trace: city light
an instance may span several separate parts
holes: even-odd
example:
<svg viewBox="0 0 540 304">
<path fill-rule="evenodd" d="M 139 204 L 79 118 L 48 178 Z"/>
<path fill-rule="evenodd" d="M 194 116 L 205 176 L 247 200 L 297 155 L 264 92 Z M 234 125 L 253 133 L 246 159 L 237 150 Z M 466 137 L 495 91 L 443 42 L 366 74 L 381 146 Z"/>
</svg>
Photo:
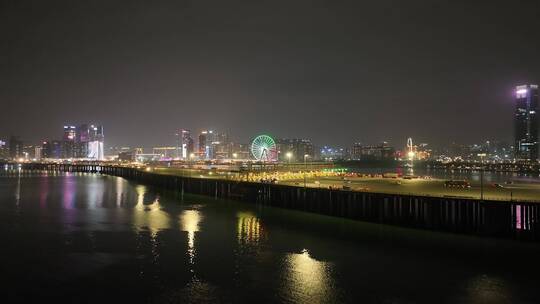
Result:
<svg viewBox="0 0 540 304">
<path fill-rule="evenodd" d="M 0 226 L 3 284 L 2 303 L 37 303 L 51 299 L 56 303 L 273 303 L 277 304 L 374 303 L 540 303 L 537 261 L 540 254 L 540 94 L 536 81 L 540 81 L 540 0 L 508 1 L 63 1 L 5 1 L 1 3 L 0 92 Z"/>
<path fill-rule="evenodd" d="M 255 159 L 259 161 L 270 162 L 277 161 L 277 156 L 278 152 L 276 144 L 273 138 L 267 135 L 259 135 L 252 141 L 251 146 L 251 151 L 252 155 Z"/>
</svg>

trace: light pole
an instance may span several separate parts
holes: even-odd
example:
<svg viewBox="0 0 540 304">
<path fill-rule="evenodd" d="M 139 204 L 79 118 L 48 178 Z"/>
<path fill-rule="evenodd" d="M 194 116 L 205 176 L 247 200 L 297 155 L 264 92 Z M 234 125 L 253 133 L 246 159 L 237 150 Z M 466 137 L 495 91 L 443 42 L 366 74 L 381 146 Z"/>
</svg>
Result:
<svg viewBox="0 0 540 304">
<path fill-rule="evenodd" d="M 480 173 L 480 180 L 481 184 L 480 195 L 480 199 L 482 200 L 484 199 L 483 190 L 483 183 L 484 165 L 483 167 L 484 162 L 483 160 L 486 155 L 486 153 L 481 153 L 477 155 L 480 156 L 481 160 Z"/>
<path fill-rule="evenodd" d="M 189 176 L 192 177 L 193 166 L 193 162 L 195 154 L 194 153 L 190 153 L 189 157 L 190 161 L 190 166 L 191 168 L 189 170 Z"/>
<path fill-rule="evenodd" d="M 289 165 L 292 157 L 292 152 L 287 152 L 286 155 Z"/>
<path fill-rule="evenodd" d="M 304 188 L 306 188 L 306 179 L 307 163 L 307 159 L 309 156 L 310 155 L 306 154 L 304 156 L 304 166 L 305 164 L 304 168 L 305 166 L 304 175 Z"/>
</svg>

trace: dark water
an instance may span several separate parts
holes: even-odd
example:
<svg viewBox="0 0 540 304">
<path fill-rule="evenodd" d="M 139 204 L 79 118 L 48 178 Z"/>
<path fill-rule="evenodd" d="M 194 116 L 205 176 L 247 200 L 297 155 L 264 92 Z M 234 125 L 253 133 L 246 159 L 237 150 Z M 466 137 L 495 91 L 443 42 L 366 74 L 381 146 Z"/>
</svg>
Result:
<svg viewBox="0 0 540 304">
<path fill-rule="evenodd" d="M 2 303 L 17 302 L 158 303 L 487 303 L 540 303 L 539 272 L 540 245 L 533 243 L 487 239 L 421 231 L 369 224 L 291 211 L 192 196 L 176 197 L 118 178 L 95 175 L 67 175 L 12 178 L 0 178 L 0 220 L 2 292 L 0 296 Z"/>
</svg>

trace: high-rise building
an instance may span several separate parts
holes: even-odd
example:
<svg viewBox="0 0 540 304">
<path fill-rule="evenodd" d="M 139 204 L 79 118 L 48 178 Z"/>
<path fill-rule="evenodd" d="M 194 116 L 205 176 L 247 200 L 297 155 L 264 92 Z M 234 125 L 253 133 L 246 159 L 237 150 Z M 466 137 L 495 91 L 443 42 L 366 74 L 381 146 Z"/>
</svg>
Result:
<svg viewBox="0 0 540 304">
<path fill-rule="evenodd" d="M 277 139 L 276 142 L 278 153 L 279 160 L 284 161 L 303 161 L 306 154 L 312 160 L 319 158 L 320 154 L 309 139 Z"/>
<path fill-rule="evenodd" d="M 350 150 L 350 154 L 349 156 L 351 160 L 361 160 L 362 152 L 362 144 L 359 142 L 355 143 L 354 143 Z"/>
<path fill-rule="evenodd" d="M 525 160 L 538 160 L 538 123 L 538 85 L 522 85 L 516 87 L 516 102 L 514 123 L 515 139 L 515 155 L 516 159 Z"/>
<path fill-rule="evenodd" d="M 322 160 L 327 161 L 343 160 L 346 156 L 346 152 L 344 148 L 339 148 L 335 147 L 323 146 L 320 151 L 321 157 Z"/>
<path fill-rule="evenodd" d="M 89 144 L 92 131 L 88 124 L 83 124 L 79 126 L 78 126 L 76 130 L 76 138 L 74 146 L 74 157 L 77 158 L 87 158 L 87 157 L 89 153 L 89 149 L 90 145 Z"/>
<path fill-rule="evenodd" d="M 104 160 L 104 133 L 103 126 L 91 125 L 90 124 L 89 131 L 88 152 L 86 157 L 90 159 L 99 160 Z"/>
<path fill-rule="evenodd" d="M 11 159 L 19 158 L 23 157 L 23 142 L 16 136 L 11 136 L 9 142 L 9 155 Z"/>
<path fill-rule="evenodd" d="M 5 141 L 1 140 L 0 141 L 0 160 L 3 159 L 8 159 L 9 157 L 9 150 Z"/>
<path fill-rule="evenodd" d="M 34 159 L 39 160 L 41 160 L 43 157 L 43 153 L 42 153 L 43 151 L 42 146 L 37 145 L 39 146 L 34 146 Z"/>
<path fill-rule="evenodd" d="M 57 159 L 62 158 L 63 150 L 63 141 L 55 140 L 51 141 L 44 141 L 42 145 L 42 158 Z"/>
<path fill-rule="evenodd" d="M 176 157 L 180 159 L 184 159 L 184 160 L 188 159 L 191 153 L 193 153 L 193 140 L 191 137 L 191 133 L 190 131 L 185 129 L 181 129 L 175 134 L 176 140 Z"/>
<path fill-rule="evenodd" d="M 360 143 L 355 143 L 352 147 L 350 156 L 351 160 L 361 160 L 380 161 L 395 160 L 395 149 L 386 142 L 383 142 L 377 145 L 363 145 Z"/>
<path fill-rule="evenodd" d="M 0 160 L 3 159 L 7 159 L 9 155 L 9 151 L 8 151 L 6 142 L 1 140 L 0 141 Z"/>
<path fill-rule="evenodd" d="M 197 154 L 200 159 L 204 159 L 208 160 L 213 159 L 219 159 L 230 158 L 232 154 L 232 147 L 229 138 L 228 134 L 224 132 L 217 132 L 213 130 L 204 130 L 199 133 L 198 139 L 198 145 Z"/>
<path fill-rule="evenodd" d="M 64 125 L 63 129 L 62 148 L 62 158 L 75 158 L 77 155 L 76 150 L 76 141 L 77 137 L 76 134 L 77 129 L 75 126 L 71 125 Z"/>
<path fill-rule="evenodd" d="M 229 140 L 228 134 L 223 132 L 214 132 L 213 139 L 211 143 L 211 155 L 210 155 L 212 159 L 224 159 L 231 158 L 232 154 L 232 146 Z"/>
<path fill-rule="evenodd" d="M 214 142 L 214 131 L 210 130 L 204 130 L 199 134 L 198 149 L 199 158 L 204 159 L 211 159 L 212 157 L 212 142 Z"/>
<path fill-rule="evenodd" d="M 77 128 L 75 126 L 71 126 L 65 125 L 63 128 L 64 131 L 63 136 L 63 140 L 66 141 L 75 141 L 77 136 L 76 135 L 77 131 L 76 133 Z"/>
<path fill-rule="evenodd" d="M 62 142 L 62 149 L 61 158 L 86 158 L 96 160 L 104 160 L 104 141 L 103 126 L 83 124 L 77 127 L 70 125 L 65 125 Z M 49 154 L 45 152 L 44 155 Z"/>
</svg>

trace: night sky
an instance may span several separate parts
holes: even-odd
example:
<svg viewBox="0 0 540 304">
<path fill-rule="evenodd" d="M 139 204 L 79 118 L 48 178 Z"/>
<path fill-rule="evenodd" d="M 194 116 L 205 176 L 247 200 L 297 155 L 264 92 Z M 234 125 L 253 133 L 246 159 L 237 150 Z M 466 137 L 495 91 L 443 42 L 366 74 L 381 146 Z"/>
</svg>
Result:
<svg viewBox="0 0 540 304">
<path fill-rule="evenodd" d="M 227 131 L 237 141 L 246 142 L 257 133 L 269 133 L 279 137 L 310 137 L 316 144 L 349 145 L 353 142 L 376 143 L 385 139 L 399 147 L 404 145 L 407 137 L 436 144 L 453 142 L 472 143 L 489 139 L 512 140 L 513 88 L 516 84 L 540 82 L 540 22 L 538 1 L 264 1 L 199 0 L 189 1 L 48 1 L 0 0 L 0 101 L 1 107 L 0 138 L 18 134 L 26 142 L 61 138 L 63 125 L 93 122 L 104 125 L 107 145 L 153 146 L 173 144 L 174 129 L 186 128 L 196 132 L 206 128 Z"/>
</svg>

